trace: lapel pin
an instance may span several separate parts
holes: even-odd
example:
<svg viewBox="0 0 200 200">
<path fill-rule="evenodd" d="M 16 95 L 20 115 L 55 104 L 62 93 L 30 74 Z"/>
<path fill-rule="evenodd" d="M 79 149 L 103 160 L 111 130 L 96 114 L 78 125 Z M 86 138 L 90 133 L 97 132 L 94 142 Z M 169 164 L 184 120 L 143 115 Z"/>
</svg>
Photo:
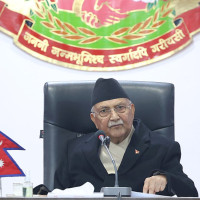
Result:
<svg viewBox="0 0 200 200">
<path fill-rule="evenodd" d="M 136 148 L 135 150 L 135 154 L 139 154 L 140 152 L 140 150 L 139 152 Z"/>
</svg>

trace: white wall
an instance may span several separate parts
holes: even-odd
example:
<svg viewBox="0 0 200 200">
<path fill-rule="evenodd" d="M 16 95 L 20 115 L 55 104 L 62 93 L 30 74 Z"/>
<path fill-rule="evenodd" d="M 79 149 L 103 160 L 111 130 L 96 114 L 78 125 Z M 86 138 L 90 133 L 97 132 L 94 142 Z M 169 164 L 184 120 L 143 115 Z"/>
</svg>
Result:
<svg viewBox="0 0 200 200">
<path fill-rule="evenodd" d="M 31 178 L 34 185 L 35 186 L 43 182 L 43 141 L 39 137 L 39 130 L 43 129 L 43 86 L 45 82 L 50 81 L 87 80 L 95 80 L 99 77 L 113 77 L 119 80 L 128 80 L 151 81 L 170 82 L 175 84 L 175 109 L 176 139 L 181 144 L 182 150 L 182 163 L 184 167 L 184 171 L 193 179 L 199 192 L 200 192 L 200 162 L 199 158 L 200 152 L 200 132 L 199 128 L 200 112 L 200 77 L 200 61 L 199 57 L 200 47 L 200 34 L 196 35 L 192 43 L 182 51 L 165 60 L 143 67 L 126 71 L 110 72 L 89 72 L 79 71 L 61 67 L 44 62 L 24 52 L 14 45 L 12 38 L 0 32 L 0 125 L 0 130 L 11 138 L 20 145 L 26 149 L 26 151 L 9 151 L 10 154 L 24 171 L 31 171 Z M 3 191 L 3 196 L 12 192 L 12 182 L 24 182 L 22 177 L 13 178 L 7 177 L 2 179 Z"/>
</svg>

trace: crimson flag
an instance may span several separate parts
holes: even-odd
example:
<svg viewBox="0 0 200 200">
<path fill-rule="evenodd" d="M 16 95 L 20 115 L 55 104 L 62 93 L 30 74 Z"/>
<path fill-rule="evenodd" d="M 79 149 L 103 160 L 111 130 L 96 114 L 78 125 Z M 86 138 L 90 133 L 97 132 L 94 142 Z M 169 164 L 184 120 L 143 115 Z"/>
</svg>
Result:
<svg viewBox="0 0 200 200">
<path fill-rule="evenodd" d="M 7 151 L 10 150 L 26 150 L 23 148 L 7 136 L 3 133 L 0 130 L 0 177 L 4 177 L 19 176 L 25 176 L 24 172 L 22 171 L 14 160 L 9 154 Z"/>
</svg>

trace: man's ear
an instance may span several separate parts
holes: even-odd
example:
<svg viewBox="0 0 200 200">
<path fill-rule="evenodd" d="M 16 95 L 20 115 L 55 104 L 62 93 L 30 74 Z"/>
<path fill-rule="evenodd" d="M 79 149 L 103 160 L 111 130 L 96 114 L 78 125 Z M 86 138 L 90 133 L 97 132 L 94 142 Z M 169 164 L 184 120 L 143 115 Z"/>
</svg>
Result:
<svg viewBox="0 0 200 200">
<path fill-rule="evenodd" d="M 96 119 L 93 113 L 90 113 L 90 117 L 93 122 L 95 125 L 98 130 L 98 127 L 96 123 Z"/>
<path fill-rule="evenodd" d="M 133 104 L 131 104 L 131 111 L 134 116 L 135 113 L 135 105 Z"/>
<path fill-rule="evenodd" d="M 131 105 L 131 109 L 133 113 L 134 115 L 135 113 L 135 105 L 133 104 Z"/>
</svg>

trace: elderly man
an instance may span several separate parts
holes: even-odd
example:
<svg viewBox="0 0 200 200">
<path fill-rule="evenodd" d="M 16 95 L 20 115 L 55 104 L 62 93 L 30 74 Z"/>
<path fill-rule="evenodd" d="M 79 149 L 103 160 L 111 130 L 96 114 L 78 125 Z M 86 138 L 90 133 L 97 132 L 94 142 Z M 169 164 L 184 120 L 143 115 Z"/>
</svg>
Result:
<svg viewBox="0 0 200 200">
<path fill-rule="evenodd" d="M 103 79 L 101 78 L 96 81 L 92 95 L 92 100 L 91 119 L 94 123 L 97 129 L 104 131 L 106 135 L 110 137 L 109 149 L 115 160 L 118 171 L 119 181 L 119 186 L 131 187 L 133 191 L 155 194 L 159 194 L 171 196 L 174 195 L 186 197 L 196 197 L 198 194 L 193 182 L 182 170 L 182 166 L 180 162 L 181 151 L 178 143 L 158 135 L 153 134 L 140 120 L 134 119 L 135 107 L 128 96 L 118 82 L 114 79 Z M 103 187 L 114 186 L 114 169 L 108 154 L 103 146 L 100 146 L 100 142 L 96 135 L 92 133 L 75 140 L 68 145 L 67 154 L 63 163 L 57 171 L 55 175 L 55 188 L 66 189 L 64 188 L 79 186 L 86 182 L 90 182 L 95 186 L 95 191 L 99 191 Z"/>
</svg>

